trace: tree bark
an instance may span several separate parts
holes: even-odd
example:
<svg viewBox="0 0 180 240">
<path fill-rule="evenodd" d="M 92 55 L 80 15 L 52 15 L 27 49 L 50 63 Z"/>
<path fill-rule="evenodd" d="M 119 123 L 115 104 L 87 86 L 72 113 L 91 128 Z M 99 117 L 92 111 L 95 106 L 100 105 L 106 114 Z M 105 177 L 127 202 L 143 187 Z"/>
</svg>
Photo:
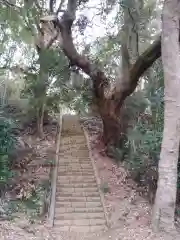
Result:
<svg viewBox="0 0 180 240">
<path fill-rule="evenodd" d="M 44 125 L 44 116 L 45 110 L 44 112 L 45 108 L 45 103 L 42 103 L 37 110 L 37 132 L 40 137 L 43 137 L 44 133 L 43 127 Z"/>
<path fill-rule="evenodd" d="M 44 114 L 46 102 L 46 95 L 48 80 L 48 74 L 46 71 L 45 66 L 43 66 L 43 51 L 45 50 L 41 50 L 40 52 L 39 50 L 39 61 L 40 67 L 38 79 L 37 89 L 35 89 L 35 97 L 38 101 L 37 108 L 37 132 L 40 137 L 43 137 L 44 131 L 43 132 L 44 118 Z"/>
<path fill-rule="evenodd" d="M 39 30 L 36 41 L 36 49 L 39 56 L 39 66 L 40 64 L 38 83 L 36 87 L 36 89 L 34 89 L 34 95 L 36 99 L 37 101 L 38 99 L 37 114 L 37 123 L 36 121 L 37 128 L 37 132 L 40 137 L 43 137 L 44 131 L 43 133 L 44 118 L 45 114 L 46 98 L 46 94 L 48 83 L 48 72 L 47 67 L 48 66 L 44 65 L 45 61 L 44 58 L 46 58 L 46 54 L 44 54 L 52 45 L 59 35 L 59 32 L 55 29 L 53 29 L 54 24 L 44 21 L 46 20 L 41 19 L 41 29 L 39 25 Z M 50 11 L 52 11 L 54 5 L 53 1 L 50 1 Z M 55 30 L 53 35 L 52 30 Z"/>
<path fill-rule="evenodd" d="M 165 0 L 163 12 L 162 39 L 162 57 L 164 73 L 165 93 L 164 104 L 165 102 L 164 126 L 163 139 L 161 147 L 161 151 L 159 165 L 159 177 L 153 212 L 152 224 L 154 231 L 165 229 L 166 231 L 174 228 L 174 218 L 176 201 L 177 183 L 177 171 L 180 135 L 180 96 L 179 92 L 180 86 L 180 70 L 179 41 L 179 27 L 178 4 L 178 0 Z"/>
<path fill-rule="evenodd" d="M 99 112 L 102 119 L 103 125 L 103 141 L 105 145 L 113 145 L 117 144 L 118 140 L 120 139 L 121 131 L 121 124 L 119 116 L 121 115 L 116 112 L 116 108 L 115 101 L 108 99 L 108 100 L 101 102 L 99 100 L 98 104 Z"/>
</svg>

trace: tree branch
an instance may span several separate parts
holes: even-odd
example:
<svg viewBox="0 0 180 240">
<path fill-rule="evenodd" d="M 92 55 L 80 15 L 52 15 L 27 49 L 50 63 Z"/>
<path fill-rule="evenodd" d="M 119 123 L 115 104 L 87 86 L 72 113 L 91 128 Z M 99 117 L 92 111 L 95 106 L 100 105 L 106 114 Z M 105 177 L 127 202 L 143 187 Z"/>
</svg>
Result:
<svg viewBox="0 0 180 240">
<path fill-rule="evenodd" d="M 18 6 L 14 4 L 9 2 L 10 1 L 5 0 L 1 0 L 3 1 L 0 1 L 0 3 L 4 4 L 8 7 L 14 7 L 18 9 L 20 9 L 20 7 L 18 7 Z"/>
<path fill-rule="evenodd" d="M 161 37 L 158 38 L 158 39 L 153 42 L 153 44 L 152 44 L 145 50 L 143 54 L 139 56 L 139 57 L 135 63 L 132 67 L 130 71 L 130 75 L 131 81 L 133 84 L 134 86 L 136 83 L 136 86 L 139 79 L 148 68 L 151 67 L 154 62 L 160 57 L 161 57 Z"/>
<path fill-rule="evenodd" d="M 108 80 L 104 72 L 101 70 L 87 58 L 84 56 L 79 54 L 76 49 L 73 42 L 72 33 L 71 28 L 74 20 L 75 20 L 77 1 L 69 0 L 68 3 L 68 7 L 61 20 L 57 20 L 57 24 L 60 29 L 63 42 L 62 47 L 65 54 L 73 65 L 75 65 L 82 69 L 86 74 L 90 76 L 93 81 L 94 88 L 96 97 L 103 99 L 105 99 L 104 91 L 108 84 Z M 135 89 L 137 85 L 139 79 L 142 75 L 161 55 L 161 42 L 159 37 L 159 39 L 149 46 L 149 47 L 137 60 L 134 65 L 130 67 L 129 77 L 128 81 L 124 85 L 126 86 L 120 86 L 119 91 L 113 93 L 111 99 L 117 100 L 117 106 L 120 106 L 126 97 L 130 95 Z"/>
<path fill-rule="evenodd" d="M 50 13 L 54 13 L 54 5 L 56 4 L 56 0 L 50 0 L 49 3 L 49 7 Z"/>
<path fill-rule="evenodd" d="M 115 92 L 114 93 L 114 98 L 118 100 L 117 108 L 122 105 L 122 104 L 126 97 L 133 93 L 137 86 L 139 79 L 149 67 L 151 67 L 154 62 L 160 57 L 161 57 L 161 37 L 160 37 L 152 43 L 138 58 L 136 62 L 134 64 L 130 69 L 129 78 L 128 84 L 125 84 L 125 86 L 119 86 L 121 87 L 119 91 Z"/>
<path fill-rule="evenodd" d="M 61 0 L 61 1 L 58 8 L 56 12 L 56 14 L 57 16 L 59 12 L 63 10 L 61 9 L 65 1 L 66 0 Z"/>
<path fill-rule="evenodd" d="M 69 0 L 68 3 L 67 10 L 63 15 L 61 20 L 57 20 L 57 24 L 60 29 L 63 42 L 62 47 L 65 54 L 68 58 L 73 66 L 74 65 L 75 65 L 82 69 L 85 73 L 91 77 L 93 81 L 95 93 L 96 96 L 100 98 L 104 98 L 104 89 L 107 85 L 108 84 L 108 80 L 105 75 L 104 72 L 97 68 L 97 66 L 89 61 L 85 56 L 79 54 L 76 49 L 73 42 L 72 33 L 71 28 L 76 15 L 77 0 Z"/>
</svg>

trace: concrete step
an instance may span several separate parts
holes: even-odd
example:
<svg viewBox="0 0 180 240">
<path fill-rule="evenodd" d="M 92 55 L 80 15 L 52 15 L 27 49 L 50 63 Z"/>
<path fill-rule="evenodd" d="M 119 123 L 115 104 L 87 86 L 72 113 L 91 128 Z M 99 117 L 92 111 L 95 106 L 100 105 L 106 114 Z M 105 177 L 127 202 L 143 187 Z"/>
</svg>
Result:
<svg viewBox="0 0 180 240">
<path fill-rule="evenodd" d="M 72 144 L 74 145 L 70 144 L 72 145 L 64 145 L 60 147 L 60 152 L 69 151 L 76 151 L 79 150 L 77 151 L 87 152 L 88 154 L 88 149 L 86 145 L 82 146 L 82 144 Z"/>
<path fill-rule="evenodd" d="M 58 202 L 69 202 L 67 201 L 74 202 L 83 202 L 87 201 L 94 202 L 99 202 L 101 201 L 100 197 L 83 197 L 85 196 L 79 197 L 69 197 L 71 198 L 67 197 L 57 196 L 56 199 Z"/>
<path fill-rule="evenodd" d="M 88 201 L 84 202 L 66 202 L 56 201 L 56 208 L 65 208 L 69 207 L 76 208 L 92 208 L 101 207 L 101 203 L 99 202 L 86 202 Z"/>
<path fill-rule="evenodd" d="M 67 198 L 76 197 L 82 197 L 80 196 L 87 197 L 97 197 L 99 196 L 99 192 L 98 191 L 96 192 L 76 192 L 64 193 L 57 191 L 56 196 L 59 197 L 57 196 L 64 197 L 69 197 Z"/>
<path fill-rule="evenodd" d="M 61 161 L 60 163 L 59 161 L 58 168 L 64 167 L 68 167 L 71 166 L 83 169 L 83 168 L 92 169 L 92 164 L 90 162 L 84 163 L 79 162 L 73 163 L 73 161 Z"/>
<path fill-rule="evenodd" d="M 72 171 L 70 172 L 78 171 L 89 172 L 93 174 L 94 174 L 94 171 L 92 169 L 84 168 L 79 169 L 81 168 L 73 168 L 73 166 L 69 167 L 71 166 L 67 167 L 62 167 L 58 169 L 58 171 L 62 171 L 63 173 L 63 171 L 67 172 Z"/>
<path fill-rule="evenodd" d="M 56 213 L 57 215 L 63 213 L 100 213 L 100 215 L 103 211 L 103 207 L 101 206 L 102 207 L 97 207 L 89 208 L 91 207 L 86 208 L 86 207 L 77 208 L 69 207 L 56 209 Z"/>
<path fill-rule="evenodd" d="M 77 183 L 75 182 L 83 183 L 94 182 L 96 180 L 95 177 L 96 176 L 58 176 L 58 177 L 57 181 L 60 182 L 64 181 L 62 180 L 67 180 L 68 182 L 72 182 L 70 181 Z"/>
<path fill-rule="evenodd" d="M 56 213 L 55 218 L 55 219 L 60 220 L 69 220 L 84 219 L 103 219 L 104 221 L 104 212 L 102 211 L 103 212 L 99 212 L 95 213 L 97 212 L 92 213 L 80 212 L 63 213 Z"/>
<path fill-rule="evenodd" d="M 63 183 L 57 183 L 58 188 L 67 188 L 65 187 L 70 188 L 75 188 L 86 187 L 84 188 L 93 187 L 97 187 L 97 186 L 96 182 L 92 183 L 67 183 L 61 184 Z"/>
<path fill-rule="evenodd" d="M 61 226 L 74 226 L 72 225 L 77 226 L 90 226 L 105 225 L 106 223 L 104 219 L 83 219 L 67 220 L 60 220 L 56 219 L 56 225 Z"/>
<path fill-rule="evenodd" d="M 61 146 L 66 147 L 67 146 L 68 148 L 71 144 L 72 147 L 74 145 L 83 146 L 87 148 L 85 141 L 86 140 L 82 141 L 77 141 L 79 140 L 75 141 L 71 140 L 73 141 L 66 142 L 68 141 L 64 142 L 61 142 Z"/>
<path fill-rule="evenodd" d="M 74 184 L 78 183 L 78 184 L 83 182 L 84 183 L 86 184 L 91 183 L 93 184 L 96 183 L 96 179 L 95 178 L 93 179 L 86 179 L 80 180 L 75 178 L 71 178 L 66 176 L 66 178 L 61 178 L 63 177 L 65 176 L 63 176 L 61 177 L 59 177 L 57 182 L 57 186 L 59 184 L 66 184 L 70 183 L 68 184 L 76 183 Z"/>
<path fill-rule="evenodd" d="M 59 169 L 58 174 L 58 175 L 63 176 L 69 176 L 67 177 L 72 176 L 92 176 L 95 175 L 91 172 L 83 171 L 84 170 L 80 171 L 68 171 L 70 172 L 60 171 Z"/>
<path fill-rule="evenodd" d="M 80 157 L 76 158 L 72 157 L 73 156 L 65 157 L 64 156 L 60 159 L 59 164 L 63 163 L 67 163 L 80 164 L 86 164 L 84 165 L 88 164 L 92 165 L 92 164 L 89 158 L 83 158 L 85 157 L 81 158 L 78 158 Z"/>
<path fill-rule="evenodd" d="M 80 187 L 73 188 L 75 187 L 71 188 L 64 188 L 62 187 L 60 188 L 56 191 L 60 193 L 61 192 L 65 193 L 66 192 L 98 192 L 98 188 L 96 187 L 82 187 L 78 188 Z"/>
<path fill-rule="evenodd" d="M 81 233 L 87 233 L 91 232 L 92 233 L 97 232 L 104 231 L 108 228 L 107 227 L 102 225 L 98 226 L 58 226 L 55 222 L 55 224 L 53 228 L 53 229 L 56 234 L 60 232 L 69 232 L 74 233 L 72 232 Z"/>
</svg>

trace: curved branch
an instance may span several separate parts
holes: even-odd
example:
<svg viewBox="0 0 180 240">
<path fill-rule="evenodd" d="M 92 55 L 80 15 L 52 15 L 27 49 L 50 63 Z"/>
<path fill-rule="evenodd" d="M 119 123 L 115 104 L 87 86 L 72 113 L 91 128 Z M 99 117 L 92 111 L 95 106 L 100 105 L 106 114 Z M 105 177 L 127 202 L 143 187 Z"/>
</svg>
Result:
<svg viewBox="0 0 180 240">
<path fill-rule="evenodd" d="M 63 42 L 62 47 L 65 54 L 67 56 L 71 63 L 77 66 L 83 70 L 86 74 L 90 76 L 93 81 L 94 89 L 95 89 L 95 93 L 98 98 L 105 99 L 104 91 L 108 84 L 108 80 L 104 72 L 100 69 L 94 64 L 86 57 L 78 53 L 74 45 L 73 41 L 71 28 L 74 20 L 75 20 L 75 15 L 76 11 L 77 1 L 69 0 L 68 3 L 68 10 L 64 14 L 61 20 L 57 20 L 57 24 L 60 29 Z M 120 86 L 119 91 L 113 93 L 111 99 L 117 100 L 117 107 L 119 107 L 127 96 L 129 96 L 135 89 L 138 83 L 139 79 L 143 74 L 161 55 L 161 41 L 159 37 L 154 43 L 149 46 L 145 52 L 141 55 L 139 57 L 133 66 L 131 66 L 129 74 L 129 79 L 125 82 L 124 86 Z"/>
<path fill-rule="evenodd" d="M 77 1 L 73 0 L 69 0 L 68 2 L 68 6 L 67 10 L 63 15 L 61 20 L 57 20 L 57 24 L 60 29 L 61 33 L 62 41 L 63 39 L 62 47 L 65 54 L 68 58 L 73 66 L 74 65 L 75 65 L 82 69 L 84 73 L 85 73 L 90 76 L 93 81 L 94 86 L 95 94 L 98 98 L 104 98 L 104 89 L 107 85 L 108 84 L 108 80 L 104 73 L 104 72 L 99 69 L 98 69 L 96 65 L 90 62 L 90 60 L 86 57 L 78 53 L 74 45 L 73 41 L 71 28 L 73 23 L 75 19 L 76 9 L 77 5 Z"/>
<path fill-rule="evenodd" d="M 131 81 L 132 83 L 137 85 L 137 83 L 139 79 L 148 68 L 151 67 L 154 62 L 160 57 L 161 57 L 161 37 L 158 38 L 158 39 L 153 42 L 153 44 L 152 44 L 145 50 L 143 54 L 139 56 L 139 57 L 135 63 L 132 67 L 130 71 L 130 75 Z"/>
<path fill-rule="evenodd" d="M 119 99 L 119 105 L 121 105 L 125 98 L 131 94 L 133 93 L 137 86 L 138 82 L 140 78 L 145 72 L 149 67 L 151 67 L 154 62 L 160 57 L 161 57 L 161 37 L 160 37 L 152 43 L 138 58 L 137 60 L 132 67 L 131 66 L 129 77 L 130 75 L 129 81 L 125 89 L 121 88 L 119 93 L 115 93 L 117 99 Z"/>
</svg>

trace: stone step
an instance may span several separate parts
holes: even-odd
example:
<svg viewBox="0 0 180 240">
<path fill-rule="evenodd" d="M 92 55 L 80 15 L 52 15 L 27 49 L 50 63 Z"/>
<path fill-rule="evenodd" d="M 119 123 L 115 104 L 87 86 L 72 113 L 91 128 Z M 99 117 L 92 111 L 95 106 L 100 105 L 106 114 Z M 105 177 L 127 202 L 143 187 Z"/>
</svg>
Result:
<svg viewBox="0 0 180 240">
<path fill-rule="evenodd" d="M 94 202 L 99 202 L 101 201 L 100 197 L 83 197 L 85 196 L 79 197 L 69 197 L 71 198 L 67 197 L 57 196 L 56 199 L 58 202 L 70 202 L 68 201 L 73 202 L 83 202 L 87 201 Z"/>
<path fill-rule="evenodd" d="M 85 141 L 69 141 L 68 143 L 66 142 L 61 142 L 61 146 L 67 146 L 72 145 L 70 146 L 75 145 L 83 146 L 87 148 Z"/>
<path fill-rule="evenodd" d="M 90 182 L 95 180 L 95 176 L 91 175 L 85 176 L 62 176 L 58 175 L 58 179 L 56 180 L 60 181 L 65 180 L 69 180 L 69 182 L 71 181 L 85 183 Z"/>
<path fill-rule="evenodd" d="M 64 208 L 68 207 L 77 208 L 92 208 L 101 207 L 101 203 L 99 202 L 86 202 L 88 201 L 84 202 L 64 202 L 56 201 L 56 208 L 60 208 L 60 207 Z"/>
<path fill-rule="evenodd" d="M 58 164 L 59 168 L 62 167 L 66 168 L 71 167 L 78 169 L 81 168 L 86 169 L 84 168 L 88 169 L 92 169 L 92 163 L 89 161 L 82 161 L 78 159 L 79 160 L 74 161 L 70 158 L 71 159 L 64 159 Z"/>
<path fill-rule="evenodd" d="M 60 177 L 58 177 L 57 185 L 60 184 L 66 184 L 70 183 L 68 184 L 76 183 L 74 184 L 78 183 L 82 183 L 82 182 L 86 184 L 90 183 L 94 184 L 92 183 L 96 183 L 96 179 L 95 178 L 93 179 L 85 179 L 81 180 L 77 179 L 74 177 L 75 178 L 71 178 L 67 176 L 65 177 L 67 178 L 63 178 L 64 176 Z"/>
<path fill-rule="evenodd" d="M 67 198 L 76 197 L 82 197 L 80 196 L 87 197 L 97 197 L 99 196 L 99 192 L 98 191 L 96 192 L 76 192 L 64 193 L 57 191 L 56 196 L 59 197 L 57 196 L 64 197 L 69 197 Z"/>
<path fill-rule="evenodd" d="M 84 188 L 92 187 L 90 188 L 95 187 L 97 187 L 97 185 L 94 181 L 94 183 L 67 183 L 61 184 L 63 183 L 57 183 L 57 187 L 60 188 L 67 188 L 65 187 L 70 188 L 75 188 L 86 187 Z"/>
<path fill-rule="evenodd" d="M 63 164 L 61 165 L 66 164 L 74 164 L 75 166 L 80 164 L 83 165 L 92 166 L 92 161 L 91 163 L 90 159 L 86 159 L 85 161 L 84 157 L 80 159 L 81 158 L 72 158 L 72 156 L 68 157 L 70 158 L 64 158 L 64 157 L 60 159 L 59 163 L 60 165 Z"/>
<path fill-rule="evenodd" d="M 74 220 L 78 219 L 76 220 L 81 219 L 103 219 L 104 221 L 104 212 L 90 213 L 82 212 L 78 213 L 80 212 L 75 212 L 71 213 L 56 213 L 55 215 L 55 219 L 60 220 Z"/>
<path fill-rule="evenodd" d="M 78 162 L 74 163 L 69 161 L 64 162 L 66 161 L 63 162 L 58 165 L 58 170 L 72 170 L 79 171 L 77 170 L 82 171 L 89 171 L 93 172 L 93 168 L 91 163 L 84 163 Z"/>
<path fill-rule="evenodd" d="M 90 160 L 89 155 L 90 154 L 80 153 L 80 151 L 79 151 L 72 153 L 70 151 L 66 151 L 66 152 L 61 153 L 63 152 L 61 152 L 58 154 L 60 158 L 60 162 L 62 159 L 67 159 L 71 157 L 71 159 L 77 159 L 75 160 L 79 159 L 82 160 L 82 159 L 91 161 Z"/>
<path fill-rule="evenodd" d="M 73 232 L 80 233 L 87 233 L 91 232 L 91 233 L 103 231 L 107 229 L 107 227 L 102 225 L 96 226 L 82 226 L 84 227 L 80 226 L 59 226 L 55 224 L 53 228 L 53 230 L 56 234 L 60 232 L 69 232 L 69 230 L 72 234 Z"/>
<path fill-rule="evenodd" d="M 89 169 L 77 169 L 79 170 L 73 169 L 65 169 L 67 170 L 63 169 L 58 169 L 58 176 L 61 176 L 61 173 L 65 172 L 69 172 L 73 174 L 74 172 L 76 174 L 77 171 L 79 174 L 86 172 L 84 173 L 90 173 L 85 176 L 87 176 L 91 175 L 89 176 L 94 175 L 94 173 L 92 169 L 87 170 Z"/>
<path fill-rule="evenodd" d="M 83 135 L 81 136 L 77 136 L 77 138 L 73 136 L 73 137 L 68 138 L 64 136 L 62 139 L 61 144 L 65 144 L 68 143 L 73 144 L 77 142 L 85 143 L 85 136 Z"/>
<path fill-rule="evenodd" d="M 60 146 L 60 153 L 61 153 L 69 151 L 67 152 L 72 152 L 75 153 L 73 152 L 77 153 L 75 152 L 82 153 L 88 153 L 88 148 L 87 147 L 83 147 L 75 145 L 71 146 L 63 147 L 65 146 Z"/>
<path fill-rule="evenodd" d="M 89 208 L 91 207 L 85 208 L 87 207 L 82 208 L 84 207 L 78 208 L 68 207 L 64 208 L 66 207 L 62 208 L 64 207 L 58 208 L 57 207 L 56 211 L 57 216 L 58 214 L 67 213 L 100 213 L 101 215 L 102 211 L 104 214 L 103 209 L 103 207 L 101 206 L 102 207 L 97 207 Z"/>
<path fill-rule="evenodd" d="M 72 168 L 76 170 L 86 171 L 91 170 L 91 171 L 93 170 L 92 165 L 91 163 L 85 163 L 87 164 L 79 162 L 74 163 L 71 161 L 64 161 L 62 162 L 58 165 L 58 170 L 64 169 L 68 168 L 66 169 L 70 168 L 71 170 Z"/>
<path fill-rule="evenodd" d="M 74 177 L 79 176 L 93 176 L 95 175 L 91 172 L 87 172 L 82 170 L 83 171 L 68 171 L 70 172 L 60 171 L 59 169 L 58 174 L 58 175 L 63 176 L 68 176 L 69 178 L 69 176 L 73 177 L 74 175 Z"/>
<path fill-rule="evenodd" d="M 89 154 L 79 153 L 78 152 L 74 153 L 73 153 L 66 151 L 66 152 L 58 154 L 58 155 L 60 159 L 60 162 L 65 156 L 66 160 L 67 158 L 72 159 L 89 159 Z"/>
<path fill-rule="evenodd" d="M 89 154 L 87 150 L 83 150 L 78 148 L 77 146 L 76 148 L 72 149 L 61 149 L 59 153 L 60 155 L 73 154 L 71 155 L 75 154 L 76 157 L 77 153 L 79 157 L 80 156 L 81 158 L 82 155 L 89 156 Z"/>
<path fill-rule="evenodd" d="M 76 156 L 80 157 L 84 156 L 88 157 L 89 155 L 88 151 L 86 150 L 79 150 L 77 147 L 76 149 L 72 150 L 74 149 L 68 149 L 60 150 L 59 155 L 62 156 L 60 155 L 65 156 L 66 155 L 67 156 L 71 154 L 72 155 L 75 157 L 75 156 L 78 157 Z"/>
<path fill-rule="evenodd" d="M 68 192 L 98 192 L 98 188 L 96 187 L 82 187 L 78 188 L 80 187 L 73 188 L 75 187 L 71 188 L 62 187 L 60 188 L 56 191 L 61 192 L 65 192 L 63 193 Z"/>
<path fill-rule="evenodd" d="M 58 166 L 61 167 L 61 166 L 64 167 L 72 166 L 73 163 L 73 166 L 73 167 L 86 168 L 90 168 L 91 170 L 92 166 L 91 162 L 83 163 L 82 163 L 79 161 L 74 163 L 72 162 L 74 161 L 67 161 L 63 160 L 59 162 Z"/>
<path fill-rule="evenodd" d="M 88 158 L 83 158 L 85 157 L 80 158 L 80 157 L 75 158 L 71 156 L 67 157 L 65 157 L 63 156 L 60 160 L 59 162 L 60 164 L 65 162 L 66 163 L 82 164 L 88 165 L 86 164 L 91 164 L 91 160 Z"/>
<path fill-rule="evenodd" d="M 69 135 L 63 136 L 62 141 L 62 142 L 66 142 L 69 141 L 67 142 L 75 141 L 80 140 L 78 141 L 82 140 L 83 141 L 85 139 L 84 134 L 79 135 L 79 134 L 74 135 L 76 136 L 71 135 L 73 136 L 67 136 Z"/>
<path fill-rule="evenodd" d="M 56 219 L 56 225 L 61 226 L 74 226 L 72 225 L 77 226 L 90 226 L 105 225 L 106 223 L 107 222 L 103 219 L 83 219 L 67 220 L 60 220 Z"/>
<path fill-rule="evenodd" d="M 64 167 L 58 168 L 58 171 L 63 171 L 61 172 L 65 171 L 68 172 L 69 171 L 73 171 L 71 172 L 78 171 L 89 172 L 94 174 L 94 173 L 93 169 L 83 168 L 85 169 L 80 168 L 82 169 L 78 168 L 73 168 L 73 166 L 71 167 Z"/>
<path fill-rule="evenodd" d="M 82 144 L 72 144 L 74 145 L 70 144 L 72 145 L 66 145 L 60 146 L 60 152 L 67 151 L 65 150 L 73 151 L 77 151 L 78 150 L 84 152 L 88 152 L 88 149 L 86 145 L 82 146 Z"/>
<path fill-rule="evenodd" d="M 85 167 L 83 168 L 87 167 L 88 169 L 91 168 L 92 168 L 92 163 L 89 159 L 85 160 L 83 159 L 85 158 L 79 159 L 81 158 L 74 159 L 70 156 L 69 158 L 64 158 L 60 159 L 58 166 L 71 167 Z"/>
</svg>

